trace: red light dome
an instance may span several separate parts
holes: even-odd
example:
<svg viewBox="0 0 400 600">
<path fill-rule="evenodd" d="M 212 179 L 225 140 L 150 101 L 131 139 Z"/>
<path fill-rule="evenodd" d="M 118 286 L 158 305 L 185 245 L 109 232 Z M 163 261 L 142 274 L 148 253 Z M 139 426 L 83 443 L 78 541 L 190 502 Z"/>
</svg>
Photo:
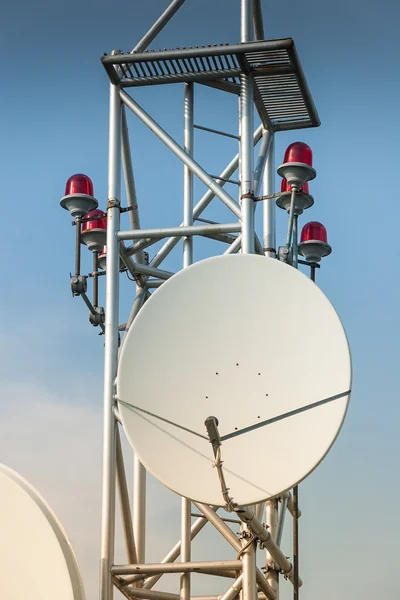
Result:
<svg viewBox="0 0 400 600">
<path fill-rule="evenodd" d="M 318 241 L 328 243 L 327 235 L 327 231 L 324 225 L 319 222 L 313 221 L 304 225 L 301 232 L 301 236 L 300 243 L 308 241 Z"/>
<path fill-rule="evenodd" d="M 288 146 L 285 152 L 284 159 L 283 163 L 295 162 L 305 164 L 312 167 L 312 151 L 310 147 L 306 144 L 302 142 L 294 142 Z"/>
<path fill-rule="evenodd" d="M 98 204 L 97 200 L 93 197 L 93 184 L 90 178 L 83 174 L 74 174 L 67 180 L 65 191 L 65 195 L 60 202 L 61 207 L 69 211 L 73 218 L 81 218 L 90 211 L 97 208 Z"/>
<path fill-rule="evenodd" d="M 324 257 L 331 253 L 332 249 L 327 240 L 327 232 L 325 226 L 319 222 L 313 221 L 304 225 L 301 232 L 300 242 L 298 246 L 299 253 L 309 262 L 319 262 Z"/>
<path fill-rule="evenodd" d="M 83 174 L 73 174 L 68 180 L 66 184 L 65 195 L 78 194 L 83 194 L 91 196 L 95 195 L 94 194 L 93 183 L 89 177 Z"/>
<path fill-rule="evenodd" d="M 294 142 L 288 146 L 285 152 L 283 164 L 279 166 L 277 170 L 279 175 L 287 180 L 290 186 L 302 187 L 304 183 L 315 178 L 316 172 L 312 165 L 312 150 L 308 145 L 302 142 Z"/>
</svg>

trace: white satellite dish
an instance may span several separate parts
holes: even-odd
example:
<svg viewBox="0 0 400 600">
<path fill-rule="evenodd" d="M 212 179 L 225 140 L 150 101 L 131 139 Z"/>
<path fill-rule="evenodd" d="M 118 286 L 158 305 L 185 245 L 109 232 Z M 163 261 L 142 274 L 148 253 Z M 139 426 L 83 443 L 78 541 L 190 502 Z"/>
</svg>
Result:
<svg viewBox="0 0 400 600">
<path fill-rule="evenodd" d="M 180 272 L 161 286 L 143 307 L 127 334 L 121 353 L 117 382 L 120 415 L 129 441 L 146 468 L 165 485 L 177 493 L 197 501 L 220 506 L 224 504 L 211 446 L 204 423 L 207 417 L 214 416 L 218 419 L 224 473 L 230 494 L 239 505 L 256 503 L 279 494 L 305 478 L 326 455 L 336 438 L 343 422 L 349 400 L 351 381 L 351 362 L 348 344 L 343 327 L 331 303 L 315 284 L 300 272 L 278 261 L 255 255 L 226 255 L 202 261 Z"/>
<path fill-rule="evenodd" d="M 64 529 L 51 509 L 35 489 L 17 473 L 4 465 L 0 465 L 0 597 L 5 600 L 55 600 L 85 600 L 85 595 L 83 585 L 74 554 Z"/>
</svg>

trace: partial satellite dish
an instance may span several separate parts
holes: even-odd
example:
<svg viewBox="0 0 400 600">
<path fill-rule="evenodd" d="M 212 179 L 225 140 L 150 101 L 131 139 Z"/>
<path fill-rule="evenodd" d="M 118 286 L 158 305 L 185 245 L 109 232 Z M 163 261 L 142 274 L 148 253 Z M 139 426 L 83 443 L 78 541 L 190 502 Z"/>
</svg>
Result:
<svg viewBox="0 0 400 600">
<path fill-rule="evenodd" d="M 51 509 L 35 489 L 17 473 L 4 465 L 0 465 L 0 597 L 6 600 L 55 600 L 85 600 L 85 595 L 82 581 L 74 554 L 64 529 Z"/>
<path fill-rule="evenodd" d="M 128 332 L 122 348 L 117 379 L 117 392 L 122 423 L 131 445 L 146 468 L 167 487 L 185 497 L 212 505 L 224 505 L 212 448 L 207 435 L 205 420 L 212 415 L 218 419 L 224 473 L 230 496 L 240 505 L 256 503 L 280 494 L 308 476 L 325 456 L 336 439 L 345 417 L 351 386 L 351 358 L 344 329 L 331 303 L 315 284 L 300 272 L 278 261 L 255 255 L 225 255 L 199 262 L 180 272 L 161 286 L 144 305 Z"/>
</svg>

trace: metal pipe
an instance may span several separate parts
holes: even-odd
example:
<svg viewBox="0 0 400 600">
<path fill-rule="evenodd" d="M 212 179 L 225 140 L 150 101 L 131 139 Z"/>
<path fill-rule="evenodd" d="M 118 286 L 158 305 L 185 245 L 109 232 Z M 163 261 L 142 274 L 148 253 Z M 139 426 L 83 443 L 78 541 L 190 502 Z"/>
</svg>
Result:
<svg viewBox="0 0 400 600">
<path fill-rule="evenodd" d="M 253 99 L 254 95 L 253 86 L 253 78 L 251 74 L 247 73 L 241 73 L 240 78 L 240 108 L 239 112 L 240 132 L 240 161 L 239 165 L 240 173 L 240 192 L 242 227 L 242 253 L 246 254 L 255 252 L 254 227 L 254 156 L 252 138 L 254 116 Z M 241 0 L 241 43 L 250 42 L 253 38 L 252 15 L 253 4 L 252 0 Z M 247 596 L 245 590 L 243 595 Z"/>
<path fill-rule="evenodd" d="M 180 600 L 179 594 L 150 590 L 146 590 L 142 588 L 137 588 L 132 589 L 125 586 L 123 581 L 118 577 L 114 577 L 114 581 L 117 587 L 125 596 L 134 598 L 138 598 L 146 600 Z"/>
<path fill-rule="evenodd" d="M 136 190 L 133 168 L 132 163 L 129 139 L 129 135 L 126 116 L 125 107 L 122 107 L 122 160 L 125 183 L 127 201 L 127 205 L 132 209 L 128 212 L 131 229 L 140 229 L 140 221 Z M 143 251 L 139 250 L 136 254 L 135 261 L 142 263 L 144 262 L 144 258 Z"/>
<path fill-rule="evenodd" d="M 292 246 L 293 264 L 292 266 L 297 269 L 298 269 L 298 215 L 294 215 L 293 222 L 293 237 Z"/>
<path fill-rule="evenodd" d="M 234 533 L 224 522 L 208 505 L 196 502 L 192 502 L 198 509 L 202 514 L 206 516 L 208 520 L 221 534 L 233 547 L 237 552 L 240 552 L 242 548 L 240 541 Z"/>
<path fill-rule="evenodd" d="M 270 553 L 272 557 L 277 564 L 279 568 L 293 584 L 294 578 L 294 571 L 293 566 L 273 540 L 269 531 L 268 532 L 255 516 L 253 512 L 246 508 L 242 507 L 237 509 L 235 512 L 243 522 L 247 524 L 252 533 L 263 543 L 265 547 Z M 299 586 L 301 586 L 301 581 L 299 577 Z"/>
<path fill-rule="evenodd" d="M 98 281 L 99 277 L 98 272 L 98 251 L 94 251 L 93 254 L 93 304 L 94 308 L 98 307 L 99 298 L 98 297 Z"/>
<path fill-rule="evenodd" d="M 93 315 L 95 315 L 95 309 L 91 302 L 90 301 L 86 293 L 85 292 L 81 292 L 79 295 L 81 296 L 84 301 L 86 305 L 89 309 L 89 312 Z M 102 330 L 104 334 L 105 331 L 105 327 L 103 323 L 100 323 L 99 326 Z"/>
<path fill-rule="evenodd" d="M 156 267 L 166 258 L 176 245 L 180 238 L 176 236 L 168 240 L 155 256 L 150 263 L 150 265 Z M 193 218 L 195 219 L 200 216 L 200 215 L 210 203 L 214 199 L 215 195 L 211 190 L 208 190 L 196 205 L 193 212 Z M 225 168 L 221 174 L 221 178 L 229 178 L 237 170 L 239 159 L 239 154 L 237 154 Z M 261 138 L 262 132 L 262 125 L 260 125 L 254 133 L 253 138 L 253 144 L 256 145 Z M 216 182 L 221 184 L 221 188 L 225 183 L 221 180 L 217 180 Z"/>
<path fill-rule="evenodd" d="M 264 130 L 262 137 L 258 156 L 256 166 L 254 172 L 254 193 L 256 197 L 259 195 L 262 180 L 267 158 L 269 155 L 270 148 L 273 141 L 273 135 L 268 130 Z"/>
<path fill-rule="evenodd" d="M 237 54 L 241 55 L 245 52 L 248 54 L 261 51 L 290 50 L 294 55 L 294 41 L 290 38 L 282 38 L 278 39 L 257 41 L 249 41 L 244 50 L 242 43 L 205 47 L 194 47 L 183 50 L 182 49 L 168 50 L 161 50 L 149 52 L 135 52 L 136 55 L 133 60 L 143 62 L 150 62 L 162 60 L 171 60 L 181 58 L 184 51 L 184 58 L 232 55 Z M 101 57 L 102 64 L 127 64 L 132 57 L 127 54 L 118 54 L 111 56 L 106 56 Z M 297 62 L 299 57 L 296 57 Z"/>
<path fill-rule="evenodd" d="M 75 219 L 76 227 L 75 250 L 75 275 L 78 276 L 80 275 L 81 263 L 81 227 L 82 219 L 79 215 Z"/>
<path fill-rule="evenodd" d="M 234 600 L 241 590 L 243 585 L 243 574 L 241 574 L 232 584 L 228 590 L 220 597 L 220 600 Z"/>
<path fill-rule="evenodd" d="M 276 540 L 277 545 L 280 546 L 281 544 L 284 526 L 287 507 L 288 499 L 285 495 L 282 499 L 277 531 Z"/>
<path fill-rule="evenodd" d="M 109 150 L 108 179 L 107 234 L 107 269 L 106 282 L 104 391 L 103 442 L 102 475 L 101 549 L 100 554 L 100 600 L 112 600 L 113 595 L 111 569 L 114 559 L 115 512 L 115 433 L 116 423 L 113 411 L 114 403 L 114 388 L 117 369 L 118 343 L 119 336 L 118 327 L 119 279 L 119 246 L 116 234 L 120 225 L 121 158 L 121 104 L 117 87 L 110 84 Z"/>
<path fill-rule="evenodd" d="M 167 146 L 207 187 L 214 192 L 214 193 L 236 216 L 241 217 L 241 212 L 239 206 L 231 196 L 213 180 L 199 164 L 191 158 L 188 154 L 148 113 L 123 90 L 120 90 L 120 96 L 125 105 Z"/>
<path fill-rule="evenodd" d="M 147 289 L 151 289 L 160 287 L 164 282 L 165 284 L 165 280 L 159 279 L 149 279 L 146 281 L 146 285 Z"/>
<path fill-rule="evenodd" d="M 219 135 L 231 138 L 238 140 L 241 138 L 237 135 L 232 134 L 218 130 L 194 124 L 193 128 L 197 129 L 213 133 Z"/>
<path fill-rule="evenodd" d="M 242 227 L 240 222 L 235 222 L 237 223 L 195 225 L 154 229 L 148 229 L 121 231 L 118 234 L 118 240 L 133 240 L 145 238 L 150 239 L 160 239 L 172 236 L 180 238 L 181 237 L 210 234 L 240 232 Z"/>
<path fill-rule="evenodd" d="M 138 562 L 143 563 L 145 560 L 145 535 L 146 513 L 146 470 L 134 453 L 133 462 L 134 460 L 133 483 L 133 498 L 132 502 L 133 510 L 133 528 L 137 554 L 137 558 Z"/>
<path fill-rule="evenodd" d="M 147 296 L 147 290 L 144 288 L 137 288 L 137 291 L 135 299 L 133 303 L 129 317 L 125 326 L 125 332 L 129 332 L 128 331 L 131 325 L 146 300 Z M 122 342 L 121 346 L 124 342 L 125 336 Z"/>
<path fill-rule="evenodd" d="M 229 234 L 217 234 L 211 233 L 213 234 L 207 234 L 203 236 L 226 244 L 232 244 L 237 238 L 237 236 Z"/>
<path fill-rule="evenodd" d="M 116 456 L 117 478 L 122 520 L 127 556 L 129 562 L 134 564 L 138 562 L 133 531 L 132 521 L 128 489 L 124 465 L 123 455 L 119 431 L 118 427 L 116 427 Z"/>
<path fill-rule="evenodd" d="M 294 517 L 295 509 L 292 494 L 289 493 L 291 492 L 287 492 L 283 494 L 282 493 L 282 497 L 287 497 L 287 507 L 292 517 Z M 301 516 L 301 511 L 297 506 L 297 515 L 299 519 Z"/>
<path fill-rule="evenodd" d="M 237 238 L 227 249 L 224 253 L 225 254 L 233 254 L 238 252 L 241 246 L 242 240 L 242 235 L 240 234 Z"/>
<path fill-rule="evenodd" d="M 216 572 L 210 571 L 206 569 L 203 569 L 202 574 L 206 575 L 210 575 L 222 578 L 227 578 L 235 580 L 236 579 L 238 575 L 238 571 L 237 570 L 229 569 L 224 569 L 220 571 Z"/>
<path fill-rule="evenodd" d="M 212 508 L 205 504 L 194 502 L 193 504 L 206 516 L 208 520 L 234 548 L 239 554 L 242 550 L 242 546 L 239 540 L 232 530 L 229 528 L 219 516 L 215 514 Z M 258 585 L 270 600 L 276 600 L 276 594 L 272 587 L 269 585 L 261 571 L 257 568 L 255 572 Z"/>
<path fill-rule="evenodd" d="M 295 200 L 296 194 L 298 190 L 297 186 L 292 185 L 291 199 L 290 206 L 288 225 L 287 235 L 286 240 L 286 246 L 288 249 L 291 245 L 292 241 L 293 230 L 293 226 L 295 214 Z"/>
<path fill-rule="evenodd" d="M 184 83 L 184 150 L 189 156 L 193 158 L 194 148 L 194 87 L 193 83 Z M 181 497 L 181 562 L 186 563 L 191 561 L 191 502 L 188 498 Z M 193 172 L 184 164 L 183 208 L 183 228 L 193 226 Z M 185 236 L 183 239 L 183 268 L 186 268 L 192 264 L 193 260 L 193 236 Z M 182 573 L 180 579 L 180 600 L 190 600 L 191 586 L 191 580 L 190 573 Z"/>
<path fill-rule="evenodd" d="M 223 181 L 227 183 L 229 183 L 240 186 L 240 182 L 236 180 L 230 179 L 224 179 Z M 214 179 L 221 179 L 221 177 L 213 174 L 210 174 L 210 178 L 211 177 Z"/>
<path fill-rule="evenodd" d="M 181 551 L 181 541 L 178 541 L 175 545 L 165 557 L 162 561 L 162 564 L 174 562 L 179 556 Z M 191 540 L 193 540 L 197 535 L 204 527 L 207 524 L 208 520 L 203 518 L 199 518 L 192 524 L 191 529 Z M 146 589 L 151 589 L 158 581 L 161 578 L 162 574 L 158 574 L 151 577 L 147 579 L 143 587 Z M 140 575 L 135 575 L 130 577 L 125 580 L 128 584 L 137 581 L 141 580 L 145 577 Z M 219 508 L 215 507 L 211 507 L 210 511 L 215 513 L 215 511 Z"/>
<path fill-rule="evenodd" d="M 233 519 L 224 517 L 224 518 L 221 519 L 225 522 L 239 524 L 240 526 L 240 520 L 236 519 Z M 193 517 L 197 517 L 199 518 L 206 519 L 206 517 L 197 513 L 193 513 L 192 511 L 191 516 Z"/>
<path fill-rule="evenodd" d="M 202 596 L 192 596 L 192 600 L 222 600 L 223 595 L 204 595 Z M 265 600 L 266 596 L 263 592 L 258 592 L 258 600 Z"/>
<path fill-rule="evenodd" d="M 293 525 L 293 562 L 294 570 L 293 593 L 293 600 L 299 600 L 299 550 L 298 527 L 298 486 L 293 487 L 293 502 L 294 506 Z"/>
<path fill-rule="evenodd" d="M 193 158 L 194 140 L 194 133 L 193 129 L 194 117 L 194 88 L 193 83 L 186 83 L 184 86 L 184 149 L 187 154 Z M 193 226 L 193 172 L 184 164 L 184 179 L 183 202 L 183 221 L 184 227 Z M 185 236 L 183 240 L 183 268 L 189 266 L 193 261 L 193 240 L 192 236 Z"/>
<path fill-rule="evenodd" d="M 161 15 L 148 31 L 130 52 L 131 54 L 144 51 L 157 35 L 165 26 L 177 11 L 181 7 L 185 0 L 173 0 L 167 8 Z"/>
<path fill-rule="evenodd" d="M 277 600 L 277 595 L 275 591 L 269 584 L 263 574 L 258 568 L 256 571 L 256 581 L 258 586 L 269 600 Z"/>
<path fill-rule="evenodd" d="M 162 279 L 166 279 L 170 278 L 173 274 L 172 272 L 159 269 L 145 265 L 133 262 L 132 258 L 128 256 L 124 247 L 120 244 L 120 256 L 132 277 L 136 278 L 137 274 L 142 274 L 150 276 L 157 277 Z"/>
<path fill-rule="evenodd" d="M 242 586 L 243 600 L 255 600 L 257 594 L 256 579 L 256 549 L 255 540 L 248 546 L 248 539 L 243 539 L 244 547 L 242 554 L 243 571 L 243 582 Z"/>
<path fill-rule="evenodd" d="M 263 519 L 264 509 L 265 507 L 263 502 L 261 502 L 256 505 L 255 506 L 255 514 L 258 520 L 259 519 L 261 522 Z"/>
<path fill-rule="evenodd" d="M 189 572 L 196 572 L 201 573 L 205 569 L 209 572 L 217 573 L 227 569 L 236 570 L 240 570 L 242 566 L 242 562 L 239 560 L 221 560 L 219 561 L 202 561 L 192 562 L 170 563 L 146 564 L 115 565 L 111 567 L 111 572 L 115 575 L 128 575 L 133 573 L 142 574 L 182 573 Z"/>
<path fill-rule="evenodd" d="M 191 559 L 191 502 L 189 499 L 183 497 L 181 500 L 181 563 L 189 563 Z M 180 600 L 190 600 L 191 582 L 190 573 L 182 573 L 180 579 Z"/>
<path fill-rule="evenodd" d="M 253 16 L 254 32 L 254 36 L 256 40 L 264 40 L 264 35 L 263 18 L 262 13 L 261 0 L 254 0 L 253 5 Z"/>
<path fill-rule="evenodd" d="M 133 245 L 126 248 L 127 253 L 130 257 L 136 253 L 140 250 L 144 249 L 157 243 L 157 240 L 147 238 L 139 241 L 134 244 Z"/>
<path fill-rule="evenodd" d="M 276 257 L 276 223 L 275 221 L 276 205 L 274 197 L 263 201 L 263 241 L 264 253 L 267 257 L 274 258 Z M 275 139 L 273 134 L 272 136 L 264 172 L 263 187 L 263 195 L 269 195 L 275 193 Z"/>
<path fill-rule="evenodd" d="M 310 271 L 310 277 L 313 282 L 315 282 L 316 267 L 312 265 L 311 264 Z"/>
<path fill-rule="evenodd" d="M 273 540 L 276 541 L 278 530 L 278 499 L 274 498 L 265 502 L 265 521 L 269 528 L 269 532 Z M 276 569 L 274 559 L 268 550 L 266 550 L 266 565 L 267 569 L 266 578 L 279 597 L 279 571 Z"/>
</svg>

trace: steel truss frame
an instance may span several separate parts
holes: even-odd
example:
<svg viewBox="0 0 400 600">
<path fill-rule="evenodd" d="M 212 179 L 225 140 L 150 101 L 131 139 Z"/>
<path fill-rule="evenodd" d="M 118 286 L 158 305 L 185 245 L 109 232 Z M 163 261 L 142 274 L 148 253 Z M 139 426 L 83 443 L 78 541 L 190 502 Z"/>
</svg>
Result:
<svg viewBox="0 0 400 600">
<path fill-rule="evenodd" d="M 184 144 L 183 148 L 126 92 L 128 65 L 152 56 L 143 52 L 185 0 L 172 0 L 169 6 L 129 55 L 122 55 L 118 50 L 102 60 L 111 78 L 110 91 L 106 292 L 104 332 L 105 336 L 102 503 L 101 532 L 100 600 L 112 600 L 114 585 L 125 597 L 149 600 L 232 600 L 239 594 L 246 600 L 259 598 L 278 599 L 280 572 L 293 583 L 296 599 L 300 583 L 297 560 L 292 565 L 280 549 L 286 511 L 294 517 L 295 560 L 297 556 L 297 520 L 300 515 L 297 504 L 288 492 L 255 507 L 240 507 L 233 519 L 222 519 L 215 508 L 194 502 L 199 514 L 192 523 L 192 502 L 184 497 L 181 501 L 181 538 L 159 564 L 145 564 L 146 471 L 135 456 L 132 507 L 130 503 L 120 437 L 115 385 L 120 331 L 128 331 L 152 288 L 158 287 L 174 273 L 160 269 L 162 262 L 183 238 L 183 269 L 193 263 L 193 236 L 203 236 L 217 240 L 227 245 L 224 253 L 258 253 L 276 258 L 275 219 L 275 203 L 273 197 L 263 200 L 263 239 L 259 241 L 254 228 L 255 197 L 262 191 L 265 196 L 274 195 L 274 132 L 289 125 L 272 125 L 271 119 L 264 118 L 261 126 L 254 130 L 253 107 L 260 95 L 256 77 L 266 75 L 266 68 L 243 68 L 243 61 L 231 76 L 236 78 L 233 82 L 201 76 L 199 81 L 230 91 L 233 85 L 240 98 L 239 117 L 240 151 L 217 177 L 206 172 L 193 157 L 193 140 L 194 124 L 194 88 L 196 77 L 185 76 L 175 78 L 184 84 Z M 133 112 L 183 163 L 183 220 L 179 227 L 141 230 L 125 110 Z M 191 542 L 208 522 L 230 543 L 238 556 L 235 560 L 192 562 L 191 557 Z M 258 48 L 264 36 L 260 0 L 241 0 L 241 45 Z M 119 325 L 119 282 L 121 261 L 136 281 L 137 293 L 126 325 Z M 221 596 L 191 596 L 191 576 L 193 572 L 229 578 L 228 590 Z M 114 565 L 116 487 L 118 488 L 127 559 L 124 565 Z M 201 218 L 202 213 L 216 196 L 229 208 L 235 218 L 228 224 L 213 223 Z M 180 594 L 154 591 L 154 586 L 165 573 L 180 573 Z M 121 175 L 123 169 L 131 230 L 120 231 L 121 193 Z M 239 203 L 223 188 L 239 167 Z M 203 197 L 194 205 L 193 174 L 209 188 Z M 144 250 L 163 238 L 168 239 L 149 262 L 145 263 Z M 256 567 L 257 543 L 266 550 L 266 575 Z M 320 123 L 308 91 L 306 95 L 313 117 L 301 126 L 316 126 Z M 242 523 L 240 540 L 229 526 L 230 521 Z M 254 165 L 254 148 L 259 142 L 258 157 Z M 300 68 L 302 90 L 308 89 Z M 133 245 L 126 247 L 122 242 L 130 239 Z M 240 45 L 230 48 L 239 55 Z M 280 46 L 293 47 L 285 40 Z M 279 74 L 279 67 L 275 67 L 274 76 Z M 290 95 L 283 101 L 290 105 Z M 151 84 L 165 82 L 152 80 Z M 264 516 L 267 526 L 261 524 Z"/>
</svg>

